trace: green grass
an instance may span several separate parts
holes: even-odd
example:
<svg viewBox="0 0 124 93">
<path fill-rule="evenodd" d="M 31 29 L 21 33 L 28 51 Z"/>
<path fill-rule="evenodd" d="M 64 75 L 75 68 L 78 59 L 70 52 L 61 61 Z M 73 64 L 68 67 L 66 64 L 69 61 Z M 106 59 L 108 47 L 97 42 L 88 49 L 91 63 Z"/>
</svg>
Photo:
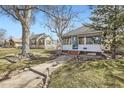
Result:
<svg viewBox="0 0 124 93">
<path fill-rule="evenodd" d="M 11 48 L 0 48 L 0 58 L 5 57 L 7 55 L 15 55 L 21 52 L 20 51 L 19 49 Z"/>
<path fill-rule="evenodd" d="M 49 86 L 49 87 L 58 88 L 97 88 L 120 87 L 124 87 L 124 58 L 120 58 L 122 59 L 112 60 L 108 60 L 92 61 L 88 61 L 83 63 L 69 62 L 63 66 L 61 67 L 57 70 L 51 75 L 51 80 Z"/>
<path fill-rule="evenodd" d="M 27 67 L 36 65 L 41 64 L 50 60 L 49 57 L 51 53 L 53 50 L 38 49 L 31 49 L 31 53 L 40 55 L 43 57 L 40 59 L 28 61 L 26 61 L 14 63 L 11 64 L 11 63 L 4 59 L 2 58 L 8 55 L 16 55 L 20 53 L 21 51 L 21 50 L 14 48 L 1 48 L 0 51 L 0 74 L 2 74 L 4 72 L 14 71 L 17 70 L 21 70 Z"/>
<path fill-rule="evenodd" d="M 5 56 L 8 55 L 16 55 L 20 53 L 21 53 L 21 49 L 11 48 L 0 48 L 0 58 Z M 54 50 L 50 50 L 40 49 L 31 49 L 31 53 L 40 55 L 44 57 L 48 57 L 53 51 L 54 53 Z"/>
<path fill-rule="evenodd" d="M 119 46 L 117 49 L 117 51 L 122 52 L 124 52 L 124 46 L 122 45 L 123 46 Z"/>
<path fill-rule="evenodd" d="M 54 50 L 50 50 L 40 49 L 31 49 L 31 53 L 37 54 L 42 56 L 43 57 L 49 57 L 50 55 L 50 54 L 54 53 Z"/>
<path fill-rule="evenodd" d="M 119 51 L 123 52 L 121 51 L 124 51 L 124 47 L 120 47 L 119 50 Z"/>
</svg>

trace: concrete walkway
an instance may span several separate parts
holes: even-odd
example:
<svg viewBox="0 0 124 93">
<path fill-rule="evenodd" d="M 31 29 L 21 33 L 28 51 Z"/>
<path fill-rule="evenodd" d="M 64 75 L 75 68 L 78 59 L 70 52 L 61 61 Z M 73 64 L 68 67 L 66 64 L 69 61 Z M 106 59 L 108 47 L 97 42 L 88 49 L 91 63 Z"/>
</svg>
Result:
<svg viewBox="0 0 124 93">
<path fill-rule="evenodd" d="M 33 67 L 28 71 L 26 71 L 12 77 L 11 78 L 0 82 L 0 88 L 26 88 L 26 87 L 28 88 L 31 87 L 29 88 L 33 87 L 31 88 L 36 87 L 40 87 L 39 83 L 40 84 L 43 83 L 44 75 L 47 75 L 48 71 L 48 67 L 49 69 L 49 74 L 50 74 L 55 70 L 62 65 L 62 63 L 70 59 L 69 57 L 67 58 L 63 57 L 65 56 L 61 56 L 57 58 L 58 59 L 52 60 L 52 61 L 48 63 L 44 63 L 37 66 Z M 60 64 L 56 65 L 57 61 L 58 63 Z"/>
</svg>

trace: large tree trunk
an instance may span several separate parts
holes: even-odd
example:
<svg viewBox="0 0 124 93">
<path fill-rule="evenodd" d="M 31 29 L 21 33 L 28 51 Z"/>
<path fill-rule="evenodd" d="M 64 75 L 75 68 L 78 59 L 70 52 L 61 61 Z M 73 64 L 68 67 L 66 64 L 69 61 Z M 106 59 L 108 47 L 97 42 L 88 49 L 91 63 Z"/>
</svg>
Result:
<svg viewBox="0 0 124 93">
<path fill-rule="evenodd" d="M 59 38 L 60 46 L 62 50 L 63 39 L 62 41 L 62 36 L 61 35 L 57 35 Z"/>
<path fill-rule="evenodd" d="M 59 37 L 60 44 L 62 45 L 63 43 L 63 41 L 61 37 Z"/>
<path fill-rule="evenodd" d="M 31 13 L 31 9 L 29 10 L 25 10 L 24 13 L 24 20 L 23 18 L 21 22 L 22 24 L 22 31 L 23 29 L 22 34 L 22 56 L 27 57 L 29 56 L 30 48 L 30 29 L 29 31 L 30 23 Z M 31 6 L 25 6 L 26 9 L 31 8 Z"/>
<path fill-rule="evenodd" d="M 22 56 L 27 57 L 29 52 L 30 52 L 29 42 L 30 36 L 30 34 L 29 27 L 23 24 L 22 27 L 22 31 L 23 29 L 22 34 Z"/>
</svg>

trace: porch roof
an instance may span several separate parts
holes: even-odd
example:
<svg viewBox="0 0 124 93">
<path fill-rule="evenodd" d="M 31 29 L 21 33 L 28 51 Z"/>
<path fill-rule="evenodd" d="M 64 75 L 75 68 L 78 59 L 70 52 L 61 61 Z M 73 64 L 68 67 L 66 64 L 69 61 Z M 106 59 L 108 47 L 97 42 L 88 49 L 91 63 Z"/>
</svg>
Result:
<svg viewBox="0 0 124 93">
<path fill-rule="evenodd" d="M 82 36 L 91 36 L 98 35 L 102 35 L 102 31 L 96 31 L 96 30 L 89 27 L 83 26 L 80 27 L 67 33 L 63 35 L 63 37 L 67 37 L 75 35 Z"/>
</svg>

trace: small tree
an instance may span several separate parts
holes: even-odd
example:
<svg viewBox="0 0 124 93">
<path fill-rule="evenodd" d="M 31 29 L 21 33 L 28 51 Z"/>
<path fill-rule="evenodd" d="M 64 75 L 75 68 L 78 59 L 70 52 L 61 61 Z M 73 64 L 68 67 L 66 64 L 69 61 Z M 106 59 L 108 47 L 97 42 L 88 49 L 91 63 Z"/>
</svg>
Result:
<svg viewBox="0 0 124 93">
<path fill-rule="evenodd" d="M 118 47 L 122 42 L 120 42 L 121 37 L 122 39 L 121 33 L 123 33 L 124 29 L 123 31 L 124 23 L 124 17 L 122 16 L 124 13 L 124 8 L 123 6 L 119 6 L 115 5 L 116 6 L 110 5 L 112 6 L 104 5 L 102 6 L 98 6 L 94 7 L 92 13 L 92 17 L 90 18 L 92 22 L 90 25 L 90 27 L 95 28 L 93 29 L 104 31 L 104 38 L 105 40 L 108 39 L 106 40 L 110 42 L 106 42 L 111 46 L 112 56 L 112 58 L 116 58 L 116 50 Z"/>
</svg>

